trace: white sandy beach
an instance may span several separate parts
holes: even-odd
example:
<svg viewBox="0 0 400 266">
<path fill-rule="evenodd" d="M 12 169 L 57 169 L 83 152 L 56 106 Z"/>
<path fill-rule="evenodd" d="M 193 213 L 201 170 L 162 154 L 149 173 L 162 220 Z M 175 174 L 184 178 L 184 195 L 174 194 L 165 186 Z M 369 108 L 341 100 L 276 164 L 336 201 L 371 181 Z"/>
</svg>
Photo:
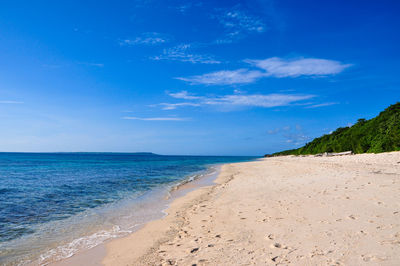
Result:
<svg viewBox="0 0 400 266">
<path fill-rule="evenodd" d="M 114 240 L 107 244 L 107 254 L 102 262 L 106 265 L 269 265 L 281 264 L 308 265 L 400 265 L 400 152 L 379 154 L 369 154 L 335 157 L 284 157 L 266 158 L 259 161 L 224 165 L 217 181 L 218 185 L 199 189 L 173 202 L 168 211 L 169 215 L 162 219 L 148 223 L 144 228 L 125 238 Z"/>
</svg>

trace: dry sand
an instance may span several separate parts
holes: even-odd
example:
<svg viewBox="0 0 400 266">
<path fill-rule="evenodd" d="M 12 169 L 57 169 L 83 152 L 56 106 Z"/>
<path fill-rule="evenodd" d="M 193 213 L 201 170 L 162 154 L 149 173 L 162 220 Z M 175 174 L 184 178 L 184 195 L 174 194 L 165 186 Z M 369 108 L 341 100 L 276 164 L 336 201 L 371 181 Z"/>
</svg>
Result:
<svg viewBox="0 0 400 266">
<path fill-rule="evenodd" d="M 125 238 L 114 240 L 107 244 L 107 254 L 102 263 L 108 265 L 273 265 L 277 264 L 308 265 L 400 265 L 400 152 L 380 154 L 370 154 L 336 157 L 280 157 L 263 159 L 259 161 L 224 165 L 215 186 L 198 189 L 175 201 L 168 210 L 169 215 L 162 219 L 151 222 L 135 233 Z"/>
</svg>

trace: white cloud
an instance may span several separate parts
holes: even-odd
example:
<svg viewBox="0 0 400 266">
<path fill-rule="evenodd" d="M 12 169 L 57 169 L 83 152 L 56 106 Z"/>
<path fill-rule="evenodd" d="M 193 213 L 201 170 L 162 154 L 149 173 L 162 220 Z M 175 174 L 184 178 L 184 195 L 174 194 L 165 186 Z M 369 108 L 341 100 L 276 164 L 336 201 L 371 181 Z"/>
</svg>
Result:
<svg viewBox="0 0 400 266">
<path fill-rule="evenodd" d="M 163 106 L 162 109 L 165 110 L 173 110 L 179 108 L 177 107 L 192 106 L 199 106 L 201 105 L 197 103 L 183 102 L 181 103 L 162 103 L 158 105 Z"/>
<path fill-rule="evenodd" d="M 246 84 L 255 82 L 257 79 L 264 76 L 264 74 L 257 70 L 239 69 L 237 70 L 228 70 L 218 71 L 201 75 L 193 76 L 185 78 L 186 77 L 179 77 L 176 79 L 182 80 L 188 82 L 192 84 L 218 85 Z"/>
<path fill-rule="evenodd" d="M 179 6 L 176 7 L 177 10 L 182 13 L 186 13 L 186 11 L 192 7 L 192 3 L 186 3 L 188 4 L 183 4 Z"/>
<path fill-rule="evenodd" d="M 0 104 L 22 104 L 25 102 L 16 101 L 2 100 L 1 102 L 0 100 Z"/>
<path fill-rule="evenodd" d="M 305 107 L 306 108 L 316 108 L 328 106 L 339 104 L 336 102 L 328 102 L 326 103 L 316 104 Z"/>
<path fill-rule="evenodd" d="M 300 132 L 301 133 L 296 133 L 284 134 L 284 138 L 286 138 L 286 141 L 287 143 L 291 143 L 297 146 L 299 145 L 303 145 L 304 144 L 311 139 L 310 137 Z"/>
<path fill-rule="evenodd" d="M 178 77 L 177 79 L 182 80 L 194 85 L 198 84 L 211 85 L 221 85 L 244 84 L 252 83 L 263 77 L 271 77 L 282 78 L 289 77 L 293 78 L 301 76 L 309 76 L 320 77 L 337 74 L 351 66 L 351 64 L 344 64 L 338 61 L 324 59 L 308 58 L 287 60 L 276 57 L 262 60 L 246 60 L 244 61 L 259 69 L 257 70 L 252 70 L 245 68 L 234 70 L 225 70 L 208 73 L 201 75 L 197 75 L 189 77 Z"/>
<path fill-rule="evenodd" d="M 203 4 L 203 3 L 199 1 L 193 2 L 184 1 L 184 4 L 180 5 L 174 8 L 177 9 L 180 13 L 184 14 L 187 13 L 190 9 L 195 8 L 201 7 Z"/>
<path fill-rule="evenodd" d="M 261 107 L 268 108 L 282 106 L 286 106 L 298 101 L 309 99 L 315 97 L 312 95 L 299 95 L 277 94 L 269 94 L 265 95 L 259 94 L 255 94 L 251 95 L 226 95 L 221 97 L 213 98 L 206 99 L 203 103 L 211 105 L 225 105 L 244 106 Z"/>
<path fill-rule="evenodd" d="M 281 135 L 286 143 L 290 143 L 297 146 L 305 143 L 310 140 L 310 137 L 306 134 L 303 131 L 302 127 L 299 125 L 295 125 L 294 127 L 289 126 L 285 126 L 280 128 L 277 128 L 270 130 L 267 131 L 267 134 L 274 135 L 272 134 L 277 134 Z"/>
<path fill-rule="evenodd" d="M 232 10 L 229 10 L 220 16 L 219 15 L 219 20 L 222 25 L 226 28 L 230 29 L 234 29 L 246 31 L 251 32 L 261 32 L 265 31 L 265 26 L 263 22 L 258 17 L 254 16 L 251 15 L 242 10 L 236 9 Z"/>
<path fill-rule="evenodd" d="M 171 117 L 153 117 L 147 118 L 133 117 L 125 116 L 127 117 L 122 117 L 122 119 L 129 120 L 133 120 L 150 121 L 183 121 L 188 120 L 187 118 Z"/>
<path fill-rule="evenodd" d="M 294 145 L 298 145 L 306 143 L 310 138 L 309 136 L 304 133 L 302 127 L 299 125 L 297 125 L 293 127 L 289 126 L 285 126 L 281 128 L 277 128 L 273 129 L 267 131 L 267 134 L 274 135 L 278 134 L 282 136 L 285 140 L 286 143 L 290 143 Z"/>
<path fill-rule="evenodd" d="M 148 33 L 143 33 L 142 36 L 134 38 L 135 39 L 125 39 L 119 42 L 121 46 L 125 46 L 126 45 L 130 46 L 135 45 L 156 45 L 165 43 L 169 41 L 169 40 L 165 35 L 158 33 L 154 32 L 150 32 Z"/>
<path fill-rule="evenodd" d="M 158 56 L 151 57 L 152 60 L 169 60 L 185 62 L 206 64 L 217 64 L 221 63 L 220 61 L 216 60 L 213 56 L 209 55 L 195 54 L 190 51 L 193 49 L 193 45 L 189 44 L 181 44 L 174 47 L 166 49 L 164 49 L 162 54 Z"/>
<path fill-rule="evenodd" d="M 169 96 L 180 99 L 191 100 L 199 99 L 202 97 L 198 96 L 191 95 L 186 91 L 180 91 L 182 92 L 172 93 L 168 93 Z"/>
<path fill-rule="evenodd" d="M 284 94 L 253 94 L 249 95 L 243 94 L 235 94 L 219 96 L 191 96 L 185 91 L 177 93 L 170 93 L 169 96 L 180 99 L 192 100 L 192 102 L 174 103 L 162 103 L 157 105 L 164 106 L 163 110 L 172 110 L 178 107 L 187 106 L 211 106 L 234 107 L 257 107 L 268 108 L 282 106 L 287 106 L 295 103 L 301 101 L 310 99 L 316 96 L 312 95 L 306 95 Z"/>
<path fill-rule="evenodd" d="M 323 76 L 337 74 L 341 72 L 345 69 L 351 66 L 351 64 L 343 64 L 338 61 L 323 59 L 311 58 L 307 58 L 295 59 L 287 60 L 276 57 L 266 59 L 262 60 L 245 60 L 245 62 L 249 63 L 261 69 L 265 70 L 265 76 L 272 76 L 280 78 L 285 77 L 313 76 Z"/>
<path fill-rule="evenodd" d="M 230 43 L 237 39 L 241 38 L 244 34 L 251 33 L 260 33 L 265 31 L 266 27 L 262 20 L 259 17 L 252 15 L 236 6 L 236 7 L 229 9 L 223 9 L 218 15 L 214 16 L 225 29 L 226 33 L 224 37 L 216 41 L 216 43 Z"/>
</svg>

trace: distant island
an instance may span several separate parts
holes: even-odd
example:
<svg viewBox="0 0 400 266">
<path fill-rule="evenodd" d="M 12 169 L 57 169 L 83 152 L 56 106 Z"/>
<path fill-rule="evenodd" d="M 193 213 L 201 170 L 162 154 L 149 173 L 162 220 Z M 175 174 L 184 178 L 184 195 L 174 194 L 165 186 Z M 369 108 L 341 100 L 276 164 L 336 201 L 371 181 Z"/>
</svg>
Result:
<svg viewBox="0 0 400 266">
<path fill-rule="evenodd" d="M 269 155 L 265 155 L 266 157 L 270 156 L 289 155 L 304 155 L 313 154 L 351 151 L 354 153 L 377 153 L 395 151 L 400 151 L 400 102 L 399 102 L 390 106 L 383 111 L 376 117 L 369 120 L 363 119 L 358 119 L 357 123 L 350 127 L 340 127 L 330 134 L 327 134 L 315 139 L 304 146 L 297 149 L 288 150 L 279 152 Z"/>
</svg>

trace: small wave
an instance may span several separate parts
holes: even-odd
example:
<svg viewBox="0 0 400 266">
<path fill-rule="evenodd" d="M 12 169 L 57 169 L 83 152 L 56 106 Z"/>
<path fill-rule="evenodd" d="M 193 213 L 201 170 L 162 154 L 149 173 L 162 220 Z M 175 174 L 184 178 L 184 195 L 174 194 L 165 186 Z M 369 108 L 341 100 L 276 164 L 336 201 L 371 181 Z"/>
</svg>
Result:
<svg viewBox="0 0 400 266">
<path fill-rule="evenodd" d="M 166 199 L 170 199 L 171 197 L 171 193 L 179 189 L 186 184 L 197 180 L 203 177 L 213 175 L 218 172 L 218 169 L 216 165 L 212 165 L 214 166 L 209 166 L 207 169 L 199 173 L 187 176 L 186 178 L 177 183 L 176 183 L 170 187 L 167 193 Z"/>
<path fill-rule="evenodd" d="M 52 262 L 57 261 L 68 258 L 74 255 L 78 252 L 83 250 L 87 250 L 95 247 L 101 244 L 110 239 L 120 237 L 128 234 L 133 232 L 133 230 L 123 230 L 118 226 L 113 226 L 112 230 L 102 230 L 91 235 L 78 238 L 69 243 L 47 251 L 39 257 L 38 265 L 46 265 Z M 135 224 L 132 228 L 136 226 Z"/>
</svg>

